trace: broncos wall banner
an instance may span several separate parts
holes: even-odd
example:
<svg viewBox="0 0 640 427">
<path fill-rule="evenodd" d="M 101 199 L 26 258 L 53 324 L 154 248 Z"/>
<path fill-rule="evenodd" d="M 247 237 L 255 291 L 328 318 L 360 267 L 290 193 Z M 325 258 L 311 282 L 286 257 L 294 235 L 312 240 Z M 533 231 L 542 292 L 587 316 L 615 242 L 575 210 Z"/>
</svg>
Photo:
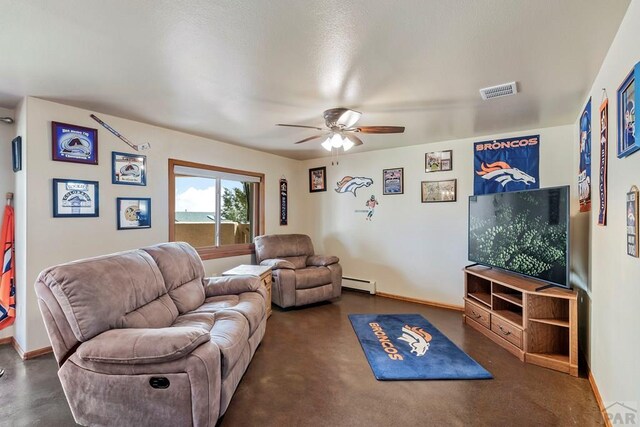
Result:
<svg viewBox="0 0 640 427">
<path fill-rule="evenodd" d="M 479 142 L 474 143 L 474 195 L 502 192 L 526 190 L 539 188 L 539 153 L 540 135 L 535 135 Z"/>
<path fill-rule="evenodd" d="M 0 238 L 2 241 L 3 249 L 0 282 L 0 329 L 7 327 L 14 323 L 15 317 L 15 295 L 14 262 L 13 254 L 14 246 L 14 217 L 13 208 L 7 204 L 5 209 Z"/>
<path fill-rule="evenodd" d="M 591 98 L 590 98 L 582 113 L 579 125 L 580 136 L 579 147 L 579 164 L 578 187 L 580 212 L 586 212 L 591 210 Z"/>
</svg>

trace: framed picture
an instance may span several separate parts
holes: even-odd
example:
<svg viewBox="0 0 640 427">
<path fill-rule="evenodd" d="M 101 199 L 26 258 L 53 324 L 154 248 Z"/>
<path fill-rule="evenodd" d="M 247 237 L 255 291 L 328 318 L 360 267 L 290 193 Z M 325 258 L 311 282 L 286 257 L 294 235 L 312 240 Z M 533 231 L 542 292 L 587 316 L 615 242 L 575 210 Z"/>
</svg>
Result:
<svg viewBox="0 0 640 427">
<path fill-rule="evenodd" d="M 423 181 L 421 184 L 421 199 L 422 203 L 441 202 L 455 202 L 457 199 L 457 179 L 449 179 L 451 180 L 431 181 Z"/>
<path fill-rule="evenodd" d="M 636 139 L 635 132 L 635 107 L 640 97 L 635 89 L 636 77 L 640 75 L 640 62 L 634 68 L 627 76 L 617 91 L 618 115 L 618 132 L 617 157 L 622 158 L 631 154 L 640 149 L 640 145 Z"/>
<path fill-rule="evenodd" d="M 60 217 L 99 217 L 99 183 L 96 181 L 89 181 L 70 179 L 53 179 L 53 216 L 57 218 Z"/>
<path fill-rule="evenodd" d="M 452 171 L 452 150 L 444 150 L 446 151 L 430 152 L 425 154 L 425 172 Z"/>
<path fill-rule="evenodd" d="M 112 152 L 112 184 L 131 185 L 146 186 L 146 156 L 137 154 L 131 154 L 119 152 Z"/>
<path fill-rule="evenodd" d="M 326 167 L 320 167 L 316 168 L 309 169 L 309 192 L 317 192 L 326 191 L 327 187 L 326 182 Z"/>
<path fill-rule="evenodd" d="M 638 218 L 639 200 L 638 202 L 639 195 L 638 188 L 634 185 L 626 196 L 626 213 L 627 235 L 627 254 L 634 257 L 639 257 L 638 240 L 638 233 L 639 229 Z"/>
<path fill-rule="evenodd" d="M 403 168 L 395 168 L 391 169 L 383 169 L 383 195 L 404 194 L 403 179 Z"/>
<path fill-rule="evenodd" d="M 151 198 L 117 198 L 117 229 L 120 230 L 136 229 L 151 228 Z"/>
<path fill-rule="evenodd" d="M 89 128 L 68 124 L 56 122 L 52 122 L 52 160 L 97 165 L 98 163 L 98 133 L 97 129 Z"/>
<path fill-rule="evenodd" d="M 21 136 L 18 136 L 12 140 L 12 168 L 14 172 L 19 172 L 22 168 L 22 160 L 21 156 L 22 146 L 22 140 Z"/>
</svg>

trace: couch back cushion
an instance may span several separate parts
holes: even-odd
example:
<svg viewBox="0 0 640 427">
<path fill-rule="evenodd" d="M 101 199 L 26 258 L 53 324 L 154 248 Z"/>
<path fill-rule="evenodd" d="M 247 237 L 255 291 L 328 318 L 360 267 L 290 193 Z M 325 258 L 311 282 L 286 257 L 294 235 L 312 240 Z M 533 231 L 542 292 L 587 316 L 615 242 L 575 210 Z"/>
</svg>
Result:
<svg viewBox="0 0 640 427">
<path fill-rule="evenodd" d="M 289 260 L 294 257 L 304 257 L 306 263 L 306 257 L 314 254 L 314 250 L 313 245 L 309 236 L 300 234 L 279 234 L 275 235 L 266 235 L 256 237 L 254 242 L 257 262 L 259 263 L 266 259 L 283 258 Z M 295 265 L 300 263 L 294 262 Z"/>
<path fill-rule="evenodd" d="M 205 294 L 203 281 L 204 275 L 204 268 L 201 260 L 195 249 L 186 242 L 172 242 L 160 244 L 142 249 L 152 257 L 157 265 L 163 277 L 167 292 L 181 314 L 194 310 L 203 304 L 205 299 Z"/>
<path fill-rule="evenodd" d="M 78 341 L 83 342 L 109 329 L 132 327 L 167 327 L 173 323 L 178 314 L 174 303 L 164 295 L 167 293 L 162 275 L 156 264 L 149 254 L 140 250 L 133 250 L 79 261 L 48 268 L 40 274 L 38 281 L 48 287 L 58 303 L 73 333 Z"/>
</svg>

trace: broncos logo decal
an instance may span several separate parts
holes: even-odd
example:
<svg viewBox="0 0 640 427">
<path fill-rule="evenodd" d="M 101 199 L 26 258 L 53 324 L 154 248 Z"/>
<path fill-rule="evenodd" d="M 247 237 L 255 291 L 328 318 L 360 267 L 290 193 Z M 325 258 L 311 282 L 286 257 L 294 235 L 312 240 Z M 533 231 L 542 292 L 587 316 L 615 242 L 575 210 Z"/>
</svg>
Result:
<svg viewBox="0 0 640 427">
<path fill-rule="evenodd" d="M 409 344 L 411 348 L 411 353 L 415 353 L 417 357 L 418 356 L 424 356 L 429 349 L 432 336 L 428 333 L 422 329 L 416 326 L 405 325 L 402 329 L 403 335 L 397 339 L 403 341 Z"/>
<path fill-rule="evenodd" d="M 356 196 L 356 192 L 358 188 L 368 187 L 373 184 L 373 180 L 370 178 L 345 176 L 341 181 L 337 182 L 335 190 L 338 193 L 345 193 L 349 192 L 353 193 L 354 197 Z"/>
<path fill-rule="evenodd" d="M 503 187 L 510 182 L 522 182 L 528 185 L 536 182 L 535 178 L 516 168 L 511 167 L 508 163 L 501 161 L 488 164 L 482 163 L 481 167 L 482 171 L 476 171 L 476 174 L 487 180 L 494 180 L 499 182 Z"/>
</svg>

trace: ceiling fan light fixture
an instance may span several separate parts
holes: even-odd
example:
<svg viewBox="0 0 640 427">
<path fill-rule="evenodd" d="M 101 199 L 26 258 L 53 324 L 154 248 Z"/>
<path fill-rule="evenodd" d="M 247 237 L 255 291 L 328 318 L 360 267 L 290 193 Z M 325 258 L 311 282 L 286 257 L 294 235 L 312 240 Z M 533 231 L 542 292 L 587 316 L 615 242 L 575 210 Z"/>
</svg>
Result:
<svg viewBox="0 0 640 427">
<path fill-rule="evenodd" d="M 329 137 L 325 139 L 325 140 L 321 145 L 324 149 L 330 152 L 332 151 L 332 148 L 331 137 Z"/>
<path fill-rule="evenodd" d="M 343 144 L 345 137 L 338 133 L 335 133 L 331 138 L 331 146 L 335 148 L 340 148 Z"/>
<path fill-rule="evenodd" d="M 343 147 L 344 151 L 348 151 L 350 149 L 355 145 L 350 139 L 346 138 L 345 138 L 343 142 Z"/>
</svg>

